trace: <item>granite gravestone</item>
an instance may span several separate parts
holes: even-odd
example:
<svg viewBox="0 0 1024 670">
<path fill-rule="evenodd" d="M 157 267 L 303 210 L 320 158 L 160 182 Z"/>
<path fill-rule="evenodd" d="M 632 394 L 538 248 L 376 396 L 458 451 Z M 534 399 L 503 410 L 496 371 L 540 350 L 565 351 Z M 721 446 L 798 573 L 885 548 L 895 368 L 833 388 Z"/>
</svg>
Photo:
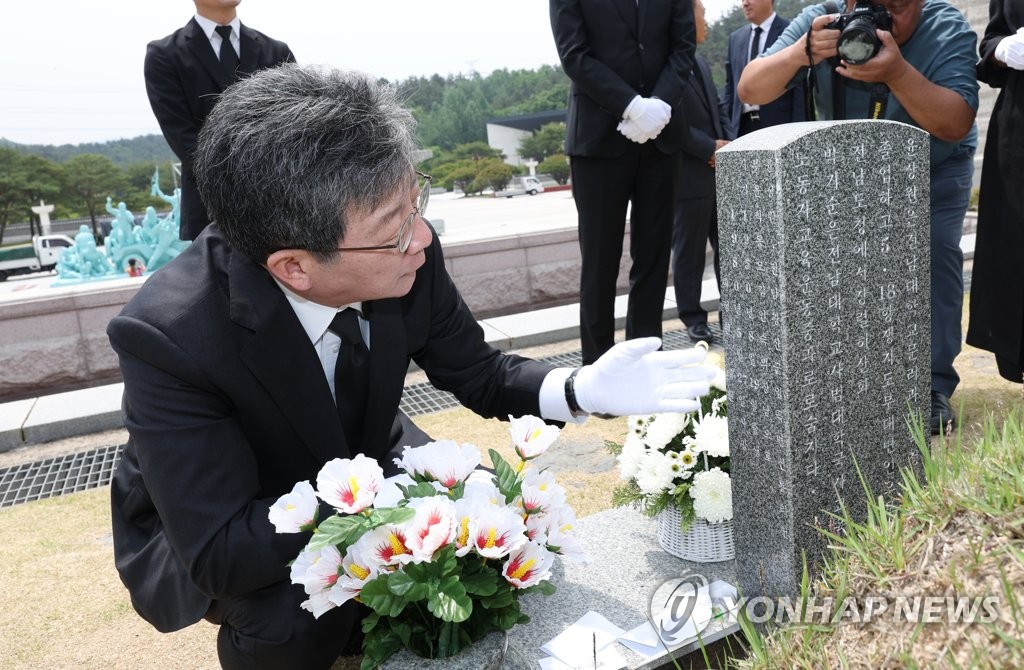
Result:
<svg viewBox="0 0 1024 670">
<path fill-rule="evenodd" d="M 929 417 L 930 360 L 929 141 L 927 133 L 905 124 L 875 120 L 785 124 L 744 136 L 717 154 L 717 189 L 722 267 L 721 296 L 726 334 L 737 573 L 744 596 L 796 594 L 800 580 L 802 551 L 812 566 L 818 563 L 826 544 L 817 527 L 840 533 L 840 500 L 857 517 L 863 517 L 865 497 L 857 467 L 874 494 L 891 499 L 898 490 L 901 467 L 920 468 L 921 459 L 906 420 L 911 416 Z"/>
</svg>

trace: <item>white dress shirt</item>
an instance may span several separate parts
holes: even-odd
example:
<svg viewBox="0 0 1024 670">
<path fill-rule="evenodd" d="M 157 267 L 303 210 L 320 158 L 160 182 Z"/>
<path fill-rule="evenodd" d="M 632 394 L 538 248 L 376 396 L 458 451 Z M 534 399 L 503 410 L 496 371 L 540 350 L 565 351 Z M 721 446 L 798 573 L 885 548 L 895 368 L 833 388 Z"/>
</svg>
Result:
<svg viewBox="0 0 1024 670">
<path fill-rule="evenodd" d="M 759 36 L 759 42 L 757 50 L 759 54 L 765 52 L 767 36 L 773 22 L 776 16 L 776 12 L 772 12 L 768 18 L 758 26 L 757 24 L 750 24 L 750 37 L 747 43 L 747 49 L 746 54 L 749 55 L 754 35 L 754 28 L 759 27 L 763 30 Z M 745 103 L 742 106 L 742 113 L 759 110 L 759 105 L 749 105 Z"/>
<path fill-rule="evenodd" d="M 214 52 L 219 60 L 220 47 L 223 41 L 219 33 L 215 30 L 220 24 L 198 14 L 196 14 L 194 18 L 209 40 Z M 228 24 L 232 29 L 230 40 L 235 52 L 240 56 L 240 21 L 237 16 Z"/>
</svg>

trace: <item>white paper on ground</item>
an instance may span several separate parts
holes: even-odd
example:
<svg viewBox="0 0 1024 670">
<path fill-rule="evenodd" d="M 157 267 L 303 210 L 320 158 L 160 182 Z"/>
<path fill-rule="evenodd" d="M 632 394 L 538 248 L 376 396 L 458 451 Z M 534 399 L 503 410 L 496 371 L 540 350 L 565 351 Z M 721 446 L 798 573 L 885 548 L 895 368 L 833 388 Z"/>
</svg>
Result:
<svg viewBox="0 0 1024 670">
<path fill-rule="evenodd" d="M 591 655 L 585 659 L 581 658 L 573 665 L 565 663 L 552 656 L 544 657 L 538 660 L 541 670 L 595 670 L 592 650 Z M 597 652 L 597 665 L 596 670 L 621 670 L 627 667 L 627 662 L 615 646 L 608 646 Z"/>
<path fill-rule="evenodd" d="M 542 651 L 572 667 L 593 668 L 593 652 L 596 638 L 596 649 L 600 652 L 617 639 L 624 631 L 593 610 L 587 613 L 561 633 L 541 647 Z"/>
</svg>

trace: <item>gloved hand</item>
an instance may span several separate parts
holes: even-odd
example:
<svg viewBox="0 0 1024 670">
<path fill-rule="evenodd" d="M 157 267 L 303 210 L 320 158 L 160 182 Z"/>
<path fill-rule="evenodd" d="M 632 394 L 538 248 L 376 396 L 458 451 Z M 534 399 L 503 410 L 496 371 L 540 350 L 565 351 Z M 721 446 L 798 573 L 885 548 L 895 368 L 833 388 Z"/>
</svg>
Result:
<svg viewBox="0 0 1024 670">
<path fill-rule="evenodd" d="M 619 132 L 632 141 L 641 144 L 645 143 L 650 138 L 642 132 L 633 120 L 623 120 L 618 124 L 617 129 Z"/>
<path fill-rule="evenodd" d="M 709 392 L 709 382 L 715 375 L 715 368 L 701 365 L 706 355 L 706 348 L 697 347 L 685 350 L 657 351 L 662 341 L 658 338 L 650 337 L 624 341 L 614 346 L 591 365 L 584 366 L 577 375 L 575 382 L 576 399 L 581 409 L 590 413 L 621 415 L 695 411 L 700 407 L 698 397 Z"/>
<path fill-rule="evenodd" d="M 994 54 L 995 58 L 1003 62 L 1009 67 L 1018 70 L 1024 70 L 1024 27 L 1020 27 L 1014 35 L 1007 36 L 1000 41 L 996 47 Z"/>
<path fill-rule="evenodd" d="M 655 138 L 668 123 L 671 117 L 671 107 L 662 100 L 655 98 L 643 98 L 637 95 L 627 107 L 624 113 L 624 120 L 634 122 L 641 132 L 650 139 Z"/>
</svg>

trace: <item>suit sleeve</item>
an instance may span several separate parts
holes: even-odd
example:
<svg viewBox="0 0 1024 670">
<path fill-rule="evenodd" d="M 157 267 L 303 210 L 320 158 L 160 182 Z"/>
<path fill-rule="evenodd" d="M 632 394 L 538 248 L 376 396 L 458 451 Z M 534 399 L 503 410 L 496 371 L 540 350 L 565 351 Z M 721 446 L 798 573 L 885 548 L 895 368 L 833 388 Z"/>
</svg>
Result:
<svg viewBox="0 0 1024 670">
<path fill-rule="evenodd" d="M 261 498 L 256 458 L 229 399 L 217 391 L 194 360 L 159 329 L 140 320 L 119 315 L 107 328 L 111 343 L 118 355 L 125 386 L 123 410 L 147 493 L 161 521 L 167 540 L 197 588 L 212 599 L 241 595 L 287 579 L 286 564 L 295 557 L 309 537 L 304 534 L 280 535 L 268 521 L 268 510 L 276 499 Z"/>
<path fill-rule="evenodd" d="M 652 90 L 652 96 L 660 98 L 674 107 L 681 101 L 684 87 L 692 69 L 695 65 L 695 26 L 692 2 L 673 0 L 671 17 L 670 44 L 667 59 Z"/>
<path fill-rule="evenodd" d="M 413 353 L 413 357 L 436 387 L 453 393 L 463 405 L 484 417 L 506 419 L 509 414 L 520 416 L 525 414 L 540 415 L 539 393 L 544 377 L 554 368 L 543 363 L 518 356 L 501 353 L 486 343 L 483 331 L 464 302 L 445 267 L 440 242 L 435 234 L 429 253 L 429 283 L 430 313 L 422 318 L 429 319 L 429 331 L 421 349 Z"/>
<path fill-rule="evenodd" d="M 190 160 L 197 143 L 199 127 L 187 103 L 188 97 L 182 83 L 181 75 L 169 49 L 150 44 L 144 61 L 144 73 L 147 93 L 151 107 L 167 142 L 180 160 Z"/>
<path fill-rule="evenodd" d="M 1005 85 L 1009 72 L 1009 68 L 997 64 L 994 59 L 994 52 L 998 44 L 1005 37 L 1013 34 L 1017 31 L 1009 25 L 1009 20 L 1006 14 L 1008 0 L 991 0 L 989 13 L 990 18 L 979 46 L 980 59 L 977 64 L 977 79 L 994 87 L 999 88 Z"/>
<path fill-rule="evenodd" d="M 604 109 L 620 118 L 630 102 L 639 93 L 613 70 L 594 56 L 590 47 L 581 7 L 582 0 L 550 0 L 550 19 L 557 51 L 565 73 L 585 94 Z"/>
<path fill-rule="evenodd" d="M 738 137 L 739 128 L 737 123 L 734 123 L 732 112 L 734 105 L 738 104 L 736 97 L 736 87 L 737 83 L 732 62 L 734 36 L 730 34 L 725 62 L 726 82 L 721 101 L 721 106 L 724 111 L 723 117 L 724 127 L 728 139 L 734 139 Z"/>
</svg>

